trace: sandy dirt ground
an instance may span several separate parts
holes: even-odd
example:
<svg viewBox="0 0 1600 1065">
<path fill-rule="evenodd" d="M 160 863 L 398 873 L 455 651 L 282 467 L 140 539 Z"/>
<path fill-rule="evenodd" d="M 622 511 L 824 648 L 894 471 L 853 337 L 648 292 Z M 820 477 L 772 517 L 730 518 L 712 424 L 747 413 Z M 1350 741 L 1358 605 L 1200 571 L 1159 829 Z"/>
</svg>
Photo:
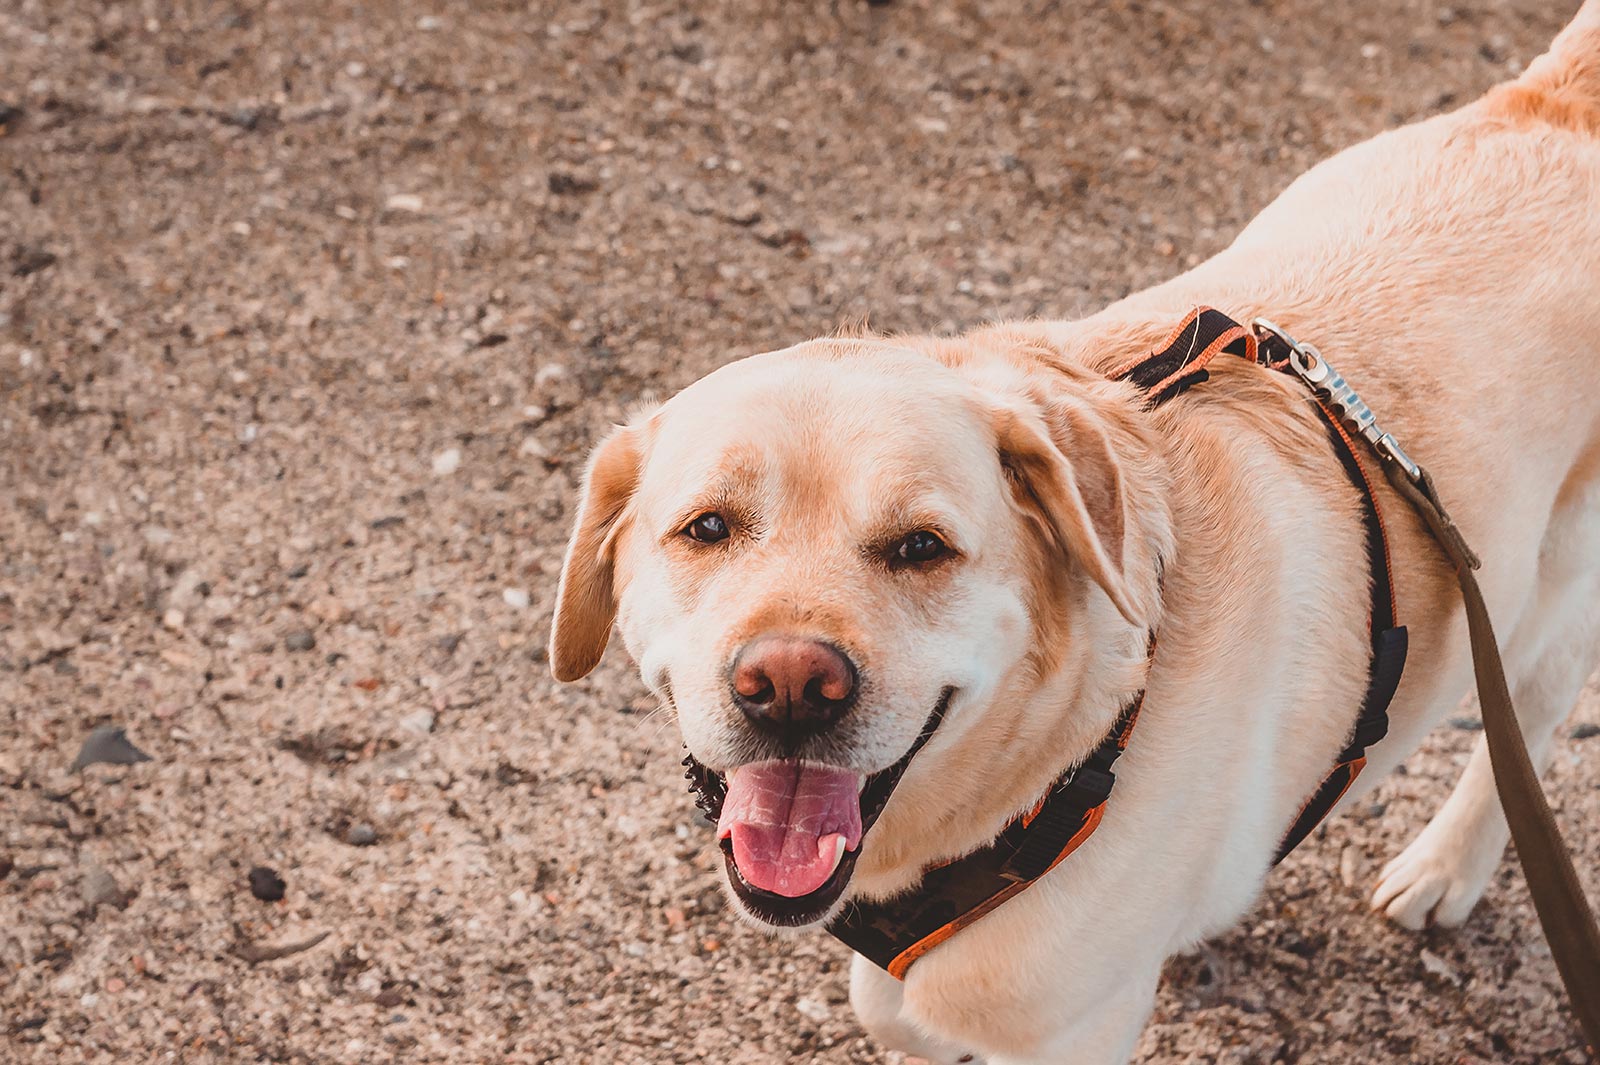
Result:
<svg viewBox="0 0 1600 1065">
<path fill-rule="evenodd" d="M 675 390 L 718 364 L 868 316 L 883 329 L 954 330 L 1004 316 L 1077 314 L 1200 260 L 1309 163 L 1369 134 L 1464 102 L 1536 56 L 1575 4 L 1436 2 L 803 3 L 358 3 L 353 0 L 10 0 L 0 5 L 0 1062 L 887 1062 L 848 1011 L 843 948 L 818 935 L 774 943 L 729 919 L 713 852 L 679 784 L 677 740 L 617 652 L 583 684 L 555 686 L 543 655 L 561 545 L 586 447 L 635 401 Z M 1474 736 L 1469 705 L 1406 769 L 1289 861 L 1242 927 L 1170 966 L 1139 1060 L 1177 1063 L 1577 1063 L 1583 1056 L 1513 863 L 1459 933 L 1403 934 L 1366 913 L 1372 877 L 1442 799 Z M 1555 800 L 1594 890 L 1600 859 L 1600 702 L 1591 689 L 1556 757 Z M 86 736 L 119 725 L 150 761 L 70 769 Z M 253 867 L 282 878 L 281 901 L 252 894 Z"/>
</svg>

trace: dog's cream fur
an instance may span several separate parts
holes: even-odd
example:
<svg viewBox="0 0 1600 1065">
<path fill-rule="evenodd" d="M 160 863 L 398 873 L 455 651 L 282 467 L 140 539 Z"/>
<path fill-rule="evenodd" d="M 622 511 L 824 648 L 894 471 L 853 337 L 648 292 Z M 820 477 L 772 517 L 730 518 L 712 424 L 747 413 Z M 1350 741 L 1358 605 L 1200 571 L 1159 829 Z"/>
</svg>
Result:
<svg viewBox="0 0 1600 1065">
<path fill-rule="evenodd" d="M 1600 638 L 1600 0 L 1588 0 L 1575 21 L 1521 78 L 1462 110 L 1383 135 L 1340 154 L 1300 178 L 1215 259 L 1083 321 L 1004 324 L 957 338 L 832 338 L 730 364 L 613 434 L 598 451 L 564 572 L 551 655 L 558 676 L 579 677 L 598 661 L 614 617 L 648 684 L 677 711 L 690 750 L 719 770 L 747 759 L 744 726 L 722 686 L 729 653 L 756 634 L 781 631 L 832 639 L 863 663 L 863 698 L 842 723 L 828 760 L 871 773 L 900 758 L 945 686 L 958 691 L 945 725 L 917 759 L 863 849 L 851 891 L 880 897 L 912 885 L 926 865 L 980 846 L 1101 737 L 1129 693 L 1146 685 L 1146 705 L 1100 831 L 1039 883 L 922 958 L 902 985 L 857 958 L 852 996 L 865 1027 L 891 1045 L 937 1060 L 1111 1065 L 1127 1059 L 1149 1012 L 1163 959 L 1240 918 L 1261 888 L 1279 838 L 1344 743 L 1367 679 L 1367 567 L 1357 501 L 1297 383 L 1224 356 L 1206 384 L 1150 414 L 1105 371 L 1156 346 L 1195 304 L 1272 319 L 1321 348 L 1435 479 L 1484 567 L 1480 574 L 1529 744 L 1539 761 L 1594 665 Z M 1443 556 L 1402 501 L 1383 485 L 1400 621 L 1410 629 L 1410 664 L 1392 709 L 1392 726 L 1347 803 L 1405 757 L 1470 687 L 1469 651 L 1457 590 Z M 1508 841 L 1481 740 L 1453 796 L 1379 879 L 1372 904 L 1406 927 L 1461 923 L 1484 890 Z M 960 555 L 921 572 L 884 566 L 883 546 L 911 529 L 935 527 Z M 678 532 L 706 508 L 727 514 L 736 536 L 708 550 Z M 1144 636 L 1153 627 L 1161 643 L 1146 678 Z"/>
</svg>

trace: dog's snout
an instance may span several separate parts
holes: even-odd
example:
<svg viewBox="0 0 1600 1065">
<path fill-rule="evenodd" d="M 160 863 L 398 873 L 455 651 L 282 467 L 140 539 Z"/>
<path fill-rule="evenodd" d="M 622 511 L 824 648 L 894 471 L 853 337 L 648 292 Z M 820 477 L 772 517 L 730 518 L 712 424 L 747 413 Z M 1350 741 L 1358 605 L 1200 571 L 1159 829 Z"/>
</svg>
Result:
<svg viewBox="0 0 1600 1065">
<path fill-rule="evenodd" d="M 795 741 L 828 728 L 838 720 L 850 706 L 858 686 L 855 664 L 841 651 L 828 643 L 811 639 L 771 636 L 752 640 L 736 654 L 729 681 L 733 700 L 752 724 L 782 740 Z"/>
</svg>

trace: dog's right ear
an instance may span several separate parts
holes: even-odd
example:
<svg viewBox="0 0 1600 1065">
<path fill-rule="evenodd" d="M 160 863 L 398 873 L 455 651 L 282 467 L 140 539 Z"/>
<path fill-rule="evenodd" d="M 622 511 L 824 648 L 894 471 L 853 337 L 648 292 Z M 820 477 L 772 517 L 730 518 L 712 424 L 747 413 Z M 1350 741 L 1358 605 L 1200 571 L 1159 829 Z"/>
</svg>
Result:
<svg viewBox="0 0 1600 1065">
<path fill-rule="evenodd" d="M 1063 396 L 1054 402 L 1012 403 L 994 412 L 1001 464 L 1011 479 L 1018 504 L 1063 558 L 1075 561 L 1132 625 L 1149 628 L 1155 604 L 1134 575 L 1154 574 L 1156 567 L 1139 537 L 1122 465 L 1101 418 L 1085 405 Z"/>
<path fill-rule="evenodd" d="M 586 675 L 599 663 L 608 641 L 617 608 L 614 581 L 616 539 L 637 486 L 643 457 L 640 429 L 625 425 L 614 430 L 595 450 L 585 477 L 577 521 L 568 546 L 560 580 L 549 651 L 553 674 L 560 681 L 574 681 Z"/>
</svg>

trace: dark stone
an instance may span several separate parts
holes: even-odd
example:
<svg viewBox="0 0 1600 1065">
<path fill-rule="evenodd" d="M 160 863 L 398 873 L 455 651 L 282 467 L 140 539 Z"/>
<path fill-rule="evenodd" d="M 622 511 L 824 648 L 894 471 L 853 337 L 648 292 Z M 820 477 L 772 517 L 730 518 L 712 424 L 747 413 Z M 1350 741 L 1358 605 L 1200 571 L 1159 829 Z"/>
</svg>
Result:
<svg viewBox="0 0 1600 1065">
<path fill-rule="evenodd" d="M 297 630 L 285 636 L 285 648 L 292 652 L 299 652 L 310 651 L 316 647 L 316 637 L 310 630 Z"/>
<path fill-rule="evenodd" d="M 13 260 L 13 276 L 25 277 L 53 266 L 59 260 L 55 254 L 39 248 L 19 249 Z"/>
<path fill-rule="evenodd" d="M 1480 731 L 1484 728 L 1480 719 L 1468 717 L 1453 717 L 1449 722 L 1452 728 L 1463 731 Z"/>
<path fill-rule="evenodd" d="M 277 116 L 276 108 L 268 106 L 243 106 L 234 109 L 221 116 L 221 122 L 248 131 L 255 131 L 273 122 Z"/>
<path fill-rule="evenodd" d="M 247 875 L 251 894 L 258 900 L 270 902 L 280 901 L 284 898 L 287 885 L 275 870 L 261 866 L 251 867 Z"/>
<path fill-rule="evenodd" d="M 351 846 L 364 847 L 371 846 L 377 843 L 378 837 L 376 830 L 370 824 L 360 823 L 351 827 L 347 834 L 347 841 Z"/>
<path fill-rule="evenodd" d="M 309 571 L 308 565 L 304 564 L 300 564 L 289 570 L 286 576 L 292 580 L 297 580 L 305 577 Z"/>
<path fill-rule="evenodd" d="M 518 766 L 502 761 L 497 766 L 494 772 L 494 778 L 501 787 L 508 787 L 532 783 L 537 779 L 535 774 Z"/>
<path fill-rule="evenodd" d="M 109 871 L 91 860 L 86 865 L 81 886 L 81 892 L 84 903 L 91 913 L 97 911 L 100 906 L 108 906 L 118 909 L 125 909 L 131 900 L 133 894 L 122 888 Z"/>
<path fill-rule="evenodd" d="M 590 193 L 599 188 L 599 182 L 592 178 L 570 172 L 558 171 L 551 173 L 546 181 L 550 192 L 557 195 L 577 195 Z"/>
<path fill-rule="evenodd" d="M 1586 722 L 1573 726 L 1569 733 L 1570 738 L 1574 740 L 1584 740 L 1600 735 L 1600 725 Z"/>
<path fill-rule="evenodd" d="M 96 729 L 86 738 L 70 768 L 73 772 L 95 764 L 130 765 L 153 760 L 150 756 L 135 746 L 127 737 L 124 728 L 106 724 Z"/>
</svg>

